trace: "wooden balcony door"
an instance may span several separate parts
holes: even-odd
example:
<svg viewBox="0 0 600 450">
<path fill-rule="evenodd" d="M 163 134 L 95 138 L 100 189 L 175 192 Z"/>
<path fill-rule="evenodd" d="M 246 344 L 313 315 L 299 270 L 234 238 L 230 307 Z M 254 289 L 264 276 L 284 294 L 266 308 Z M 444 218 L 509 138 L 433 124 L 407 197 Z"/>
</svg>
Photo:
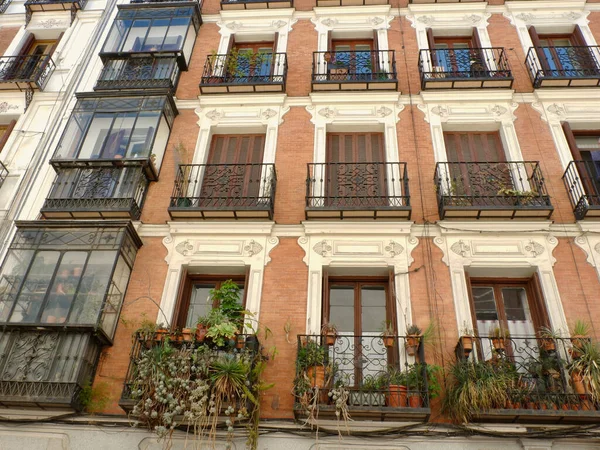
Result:
<svg viewBox="0 0 600 450">
<path fill-rule="evenodd" d="M 21 60 L 17 60 L 15 65 L 12 70 L 12 78 L 16 79 L 27 80 L 31 79 L 36 75 L 36 71 L 41 68 L 42 59 L 52 54 L 57 44 L 58 40 L 38 40 L 31 34 L 27 41 L 26 41 L 20 54 L 28 57 Z"/>
<path fill-rule="evenodd" d="M 275 51 L 275 42 L 262 42 L 258 43 L 234 43 L 236 61 L 227 68 L 229 76 L 233 77 L 239 82 L 248 81 L 258 81 L 262 79 L 267 79 L 272 75 L 274 67 L 273 62 L 273 55 Z"/>
<path fill-rule="evenodd" d="M 577 169 L 586 194 L 589 196 L 587 201 L 595 205 L 600 205 L 600 131 L 594 130 L 579 131 L 573 132 L 567 122 L 563 122 L 562 126 L 566 138 L 574 161 L 585 161 L 585 166 L 578 165 Z"/>
<path fill-rule="evenodd" d="M 377 59 L 374 51 L 374 42 L 371 38 L 366 40 L 332 40 L 330 49 L 333 53 L 328 65 L 328 71 L 331 80 L 360 80 L 371 79 L 372 74 L 377 71 Z"/>
<path fill-rule="evenodd" d="M 485 204 L 490 197 L 497 197 L 504 190 L 512 190 L 514 185 L 509 167 L 505 164 L 506 160 L 500 137 L 498 132 L 445 132 L 444 136 L 448 162 L 453 163 L 483 163 L 481 164 L 450 164 L 448 177 L 451 181 L 450 194 L 454 196 L 471 196 L 476 203 L 480 198 Z"/>
<path fill-rule="evenodd" d="M 384 150 L 384 133 L 327 133 L 327 148 L 325 176 L 325 191 L 326 197 L 325 206 L 334 206 L 356 208 L 387 205 L 386 168 Z"/>
<path fill-rule="evenodd" d="M 349 386 L 358 387 L 368 378 L 375 378 L 386 370 L 389 365 L 398 362 L 397 347 L 389 350 L 384 347 L 381 337 L 382 324 L 387 323 L 394 325 L 396 321 L 395 306 L 393 299 L 393 270 L 388 277 L 379 278 L 331 277 L 325 269 L 323 288 L 323 320 L 336 325 L 339 337 L 330 352 L 330 357 L 337 366 L 337 380 Z"/>
<path fill-rule="evenodd" d="M 263 156 L 265 140 L 265 136 L 261 134 L 250 134 L 248 135 L 217 135 L 213 136 L 210 150 L 202 181 L 200 206 L 241 206 L 255 204 L 260 196 Z"/>
<path fill-rule="evenodd" d="M 468 37 L 463 36 L 457 37 L 434 37 L 431 27 L 427 30 L 430 49 L 435 50 L 432 60 L 433 67 L 431 72 L 440 73 L 444 73 L 462 77 L 480 77 L 489 75 L 478 34 L 477 30 L 473 29 L 472 36 Z"/>
</svg>

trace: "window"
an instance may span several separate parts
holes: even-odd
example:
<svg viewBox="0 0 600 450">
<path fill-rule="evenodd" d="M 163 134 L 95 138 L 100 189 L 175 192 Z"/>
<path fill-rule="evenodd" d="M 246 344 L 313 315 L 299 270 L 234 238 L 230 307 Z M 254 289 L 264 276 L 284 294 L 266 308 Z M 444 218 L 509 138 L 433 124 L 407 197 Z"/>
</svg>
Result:
<svg viewBox="0 0 600 450">
<path fill-rule="evenodd" d="M 6 125 L 0 125 L 0 152 L 1 152 L 9 138 L 11 133 L 13 129 L 16 124 L 16 120 L 12 120 Z"/>
<path fill-rule="evenodd" d="M 336 361 L 339 365 L 336 376 L 341 377 L 351 385 L 358 386 L 366 376 L 375 376 L 389 365 L 398 361 L 398 349 L 386 349 L 380 337 L 383 325 L 390 324 L 396 329 L 396 310 L 394 298 L 394 281 L 393 270 L 390 269 L 388 277 L 332 277 L 325 270 L 323 286 L 323 321 L 335 325 L 339 336 L 334 347 L 330 351 L 336 355 Z"/>
<path fill-rule="evenodd" d="M 486 64 L 486 59 L 494 61 L 493 54 L 486 55 L 479 38 L 477 29 L 473 28 L 471 36 L 438 37 L 434 37 L 432 28 L 427 28 L 427 34 L 428 44 L 432 54 L 431 58 L 432 68 L 432 72 L 460 75 L 462 77 L 474 77 L 489 76 Z"/>
<path fill-rule="evenodd" d="M 113 224 L 105 227 L 51 228 L 47 226 L 40 226 L 38 222 L 28 222 L 28 225 L 20 225 L 0 272 L 0 323 L 7 325 L 48 325 L 100 327 L 110 340 L 113 334 L 136 251 L 141 243 L 128 227 Z"/>
<path fill-rule="evenodd" d="M 222 276 L 210 275 L 199 275 L 189 274 L 183 270 L 177 303 L 175 307 L 174 320 L 173 319 L 174 326 L 181 328 L 194 328 L 199 317 L 207 315 L 213 307 L 218 307 L 218 304 L 210 304 L 210 291 L 220 287 L 222 283 L 228 280 L 233 280 L 241 289 L 241 296 L 242 306 L 245 306 L 246 296 L 245 285 L 246 281 L 244 275 L 226 275 Z"/>
<path fill-rule="evenodd" d="M 121 6 L 102 51 L 103 54 L 138 53 L 148 53 L 165 52 L 183 54 L 184 60 L 188 62 L 200 23 L 199 11 L 196 6 L 184 7 L 139 8 L 129 8 Z M 190 32 L 190 25 L 194 26 L 195 32 Z"/>
<path fill-rule="evenodd" d="M 572 34 L 548 34 L 544 35 L 538 34 L 534 27 L 529 27 L 529 34 L 540 62 L 543 70 L 547 71 L 552 76 L 561 76 L 572 77 L 588 75 L 590 70 L 597 70 L 597 65 L 593 55 L 588 47 L 580 27 L 576 26 Z"/>
<path fill-rule="evenodd" d="M 61 160 L 106 160 L 129 159 L 150 159 L 152 152 L 155 156 L 156 166 L 160 167 L 167 140 L 176 109 L 167 96 L 160 97 L 80 98 L 70 118 L 53 158 L 53 162 Z"/>
<path fill-rule="evenodd" d="M 448 161 L 453 162 L 505 162 L 506 160 L 500 137 L 499 132 L 444 132 L 444 139 Z"/>
<path fill-rule="evenodd" d="M 481 279 L 473 278 L 469 279 L 471 296 L 471 308 L 477 334 L 482 337 L 487 337 L 493 328 L 498 327 L 509 331 L 511 335 L 520 337 L 535 336 L 540 327 L 548 326 L 549 322 L 538 281 L 534 276 L 534 279 Z"/>
<path fill-rule="evenodd" d="M 577 173 L 571 173 L 568 179 L 574 179 L 578 178 L 581 182 L 585 192 L 588 196 L 586 201 L 597 205 L 600 193 L 600 131 L 596 130 L 581 130 L 573 131 L 567 122 L 563 122 L 562 127 L 573 158 Z M 575 199 L 577 203 L 580 199 Z"/>
</svg>

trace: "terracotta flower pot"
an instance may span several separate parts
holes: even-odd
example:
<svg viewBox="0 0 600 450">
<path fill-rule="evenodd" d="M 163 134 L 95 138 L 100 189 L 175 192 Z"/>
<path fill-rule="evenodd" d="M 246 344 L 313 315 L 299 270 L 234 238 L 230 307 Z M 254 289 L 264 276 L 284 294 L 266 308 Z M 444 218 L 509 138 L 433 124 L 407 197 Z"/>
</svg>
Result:
<svg viewBox="0 0 600 450">
<path fill-rule="evenodd" d="M 574 370 L 571 374 L 571 382 L 573 389 L 576 394 L 582 395 L 586 394 L 586 392 L 582 376 L 581 376 L 580 372 Z"/>
<path fill-rule="evenodd" d="M 422 407 L 422 399 L 420 395 L 418 394 L 410 394 L 408 398 L 408 402 L 410 407 L 413 408 L 417 408 Z"/>
<path fill-rule="evenodd" d="M 544 338 L 542 339 L 541 340 L 542 348 L 547 352 L 554 352 L 556 349 L 556 344 L 553 339 L 549 338 Z"/>
<path fill-rule="evenodd" d="M 168 334 L 168 330 L 166 329 L 158 329 L 155 333 L 155 341 L 162 341 Z"/>
<path fill-rule="evenodd" d="M 307 369 L 307 375 L 310 380 L 312 387 L 316 387 L 323 388 L 325 384 L 325 366 L 312 366 Z"/>
<path fill-rule="evenodd" d="M 494 347 L 496 351 L 504 351 L 505 349 L 505 339 L 503 338 L 492 338 L 492 344 Z"/>
<path fill-rule="evenodd" d="M 184 342 L 191 342 L 195 333 L 195 331 L 190 328 L 184 328 L 181 335 Z"/>
<path fill-rule="evenodd" d="M 420 338 L 420 336 L 418 335 L 410 335 L 406 337 L 406 340 L 405 347 L 409 356 L 414 356 L 417 350 Z"/>
<path fill-rule="evenodd" d="M 407 387 L 403 385 L 389 385 L 389 392 L 386 398 L 386 402 L 387 406 L 395 408 L 406 407 L 407 405 Z"/>
<path fill-rule="evenodd" d="M 461 346 L 463 350 L 465 358 L 466 356 L 467 358 L 472 351 L 473 347 L 473 337 L 471 336 L 461 336 L 460 341 Z"/>
<path fill-rule="evenodd" d="M 245 336 L 241 335 L 237 335 L 236 338 L 236 347 L 237 349 L 241 349 L 244 347 L 245 343 Z"/>
<path fill-rule="evenodd" d="M 383 342 L 385 347 L 387 348 L 391 348 L 394 346 L 395 336 L 389 335 L 384 335 L 383 338 Z"/>
<path fill-rule="evenodd" d="M 326 345 L 330 346 L 334 345 L 337 338 L 337 334 L 334 332 L 327 332 L 326 336 Z"/>
<path fill-rule="evenodd" d="M 570 338 L 573 347 L 574 347 L 578 349 L 582 348 L 586 339 L 588 339 L 584 336 L 580 335 L 575 335 Z"/>
<path fill-rule="evenodd" d="M 196 341 L 200 342 L 204 342 L 208 329 L 205 325 L 201 324 L 197 324 L 196 331 Z"/>
</svg>

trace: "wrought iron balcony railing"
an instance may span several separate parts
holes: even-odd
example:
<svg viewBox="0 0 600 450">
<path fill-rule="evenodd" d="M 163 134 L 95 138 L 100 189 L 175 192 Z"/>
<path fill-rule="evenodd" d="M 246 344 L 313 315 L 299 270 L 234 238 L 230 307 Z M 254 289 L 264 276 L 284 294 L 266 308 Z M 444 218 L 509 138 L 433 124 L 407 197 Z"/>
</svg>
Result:
<svg viewBox="0 0 600 450">
<path fill-rule="evenodd" d="M 473 417 L 473 421 L 493 421 L 524 422 L 564 423 L 573 422 L 597 421 L 600 406 L 594 400 L 588 385 L 577 382 L 577 372 L 572 362 L 581 356 L 581 350 L 572 338 L 541 338 L 534 336 L 511 336 L 505 338 L 479 337 L 461 338 L 456 348 L 457 361 L 455 366 L 451 371 L 457 383 L 469 383 L 469 378 L 483 372 L 490 378 L 502 377 L 502 384 L 508 386 L 506 398 L 495 401 L 490 409 L 478 411 Z"/>
<path fill-rule="evenodd" d="M 339 51 L 313 52 L 312 75 L 312 91 L 347 90 L 397 90 L 398 83 L 395 56 L 395 52 L 390 50 L 376 50 L 372 51 Z"/>
<path fill-rule="evenodd" d="M 208 219 L 212 218 L 225 219 L 257 218 L 272 219 L 277 178 L 274 164 L 202 164 L 200 165 L 180 165 L 178 170 L 169 210 L 171 218 L 197 218 Z"/>
<path fill-rule="evenodd" d="M 571 201 L 576 219 L 581 220 L 588 218 L 600 218 L 600 163 L 593 161 L 571 161 L 568 166 L 563 176 L 563 180 Z"/>
<path fill-rule="evenodd" d="M 209 55 L 205 63 L 200 85 L 201 94 L 226 93 L 251 93 L 284 92 L 287 74 L 287 59 L 285 53 L 247 53 L 237 50 L 227 54 Z"/>
<path fill-rule="evenodd" d="M 534 47 L 530 48 L 527 55 L 526 62 L 534 88 L 547 87 L 575 87 L 596 86 L 600 85 L 600 46 L 570 46 L 554 47 Z"/>
<path fill-rule="evenodd" d="M 88 0 L 26 0 L 24 5 L 26 12 L 26 24 L 28 24 L 34 12 L 46 12 L 67 11 L 71 11 L 71 24 L 75 18 L 77 11 L 84 8 Z"/>
<path fill-rule="evenodd" d="M 309 163 L 308 168 L 306 202 L 306 217 L 326 219 L 335 218 L 382 218 L 409 219 L 411 211 L 407 169 L 405 163 L 364 162 L 366 163 Z"/>
<path fill-rule="evenodd" d="M 14 329 L 0 331 L 0 405 L 7 407 L 65 408 L 79 410 L 82 406 L 79 396 L 83 386 L 92 379 L 101 349 L 101 345 L 94 337 L 92 332 L 85 333 L 74 331 L 40 329 L 36 330 L 23 330 Z"/>
<path fill-rule="evenodd" d="M 4 13 L 8 8 L 10 5 L 12 1 L 13 0 L 2 0 L 0 3 L 0 14 Z"/>
<path fill-rule="evenodd" d="M 137 374 L 139 361 L 144 352 L 151 351 L 163 345 L 165 337 L 168 336 L 170 347 L 176 349 L 185 349 L 191 351 L 187 355 L 190 359 L 192 350 L 203 347 L 227 354 L 235 355 L 245 352 L 255 356 L 260 350 L 260 344 L 256 335 L 252 334 L 240 334 L 236 335 L 236 340 L 228 345 L 224 348 L 218 348 L 211 342 L 207 340 L 201 341 L 197 340 L 196 336 L 192 334 L 185 336 L 183 331 L 177 334 L 170 335 L 167 333 L 157 333 L 150 335 L 138 332 L 134 337 L 132 351 L 131 349 L 130 360 L 119 405 L 126 411 L 130 411 L 136 405 L 138 397 L 132 392 Z M 190 332 L 195 333 L 196 329 L 189 329 Z"/>
<path fill-rule="evenodd" d="M 434 181 L 437 192 L 440 218 L 496 218 L 547 219 L 551 216 L 553 209 L 538 162 L 525 161 L 523 162 L 449 162 L 437 164 Z"/>
<path fill-rule="evenodd" d="M 0 161 L 0 187 L 1 187 L 8 176 L 9 174 L 9 172 L 5 165 Z"/>
<path fill-rule="evenodd" d="M 180 73 L 176 58 L 170 57 L 133 57 L 122 59 L 110 59 L 106 62 L 93 90 L 147 89 L 159 88 L 165 88 L 174 93 L 176 89 Z"/>
<path fill-rule="evenodd" d="M 430 413 L 430 396 L 435 393 L 437 381 L 431 380 L 432 372 L 428 369 L 424 354 L 424 347 L 418 338 L 399 336 L 382 337 L 379 333 L 358 335 L 339 333 L 335 336 L 305 335 L 298 335 L 296 370 L 296 377 L 294 385 L 295 404 L 294 411 L 297 416 L 305 416 L 310 405 L 318 404 L 318 418 L 335 417 L 335 403 L 328 394 L 334 388 L 339 389 L 341 385 L 348 393 L 348 409 L 352 419 L 376 417 L 380 420 L 427 420 Z"/>
<path fill-rule="evenodd" d="M 476 88 L 485 88 L 489 87 L 500 88 L 512 88 L 513 79 L 506 54 L 503 48 L 474 48 L 470 49 L 426 49 L 420 51 L 419 69 L 421 78 L 421 89 Z"/>
<path fill-rule="evenodd" d="M 55 68 L 55 64 L 49 55 L 40 56 L 38 55 L 20 55 L 16 56 L 6 56 L 0 57 L 0 90 L 7 90 L 12 89 L 25 90 L 36 89 L 43 90 Z"/>
<path fill-rule="evenodd" d="M 40 212 L 47 219 L 115 219 L 122 218 L 134 220 L 139 219 L 149 181 L 142 167 L 129 166 L 131 167 L 68 168 L 59 168 L 51 191 Z"/>
<path fill-rule="evenodd" d="M 187 2 L 191 2 L 201 4 L 200 0 L 130 0 L 131 5 L 132 4 L 153 3 L 174 3 Z"/>
<path fill-rule="evenodd" d="M 317 7 L 344 6 L 361 6 L 384 5 L 388 5 L 390 0 L 317 0 Z"/>
<path fill-rule="evenodd" d="M 220 4 L 222 10 L 229 10 L 252 9 L 266 9 L 285 8 L 289 8 L 293 7 L 293 0 L 221 0 Z"/>
</svg>

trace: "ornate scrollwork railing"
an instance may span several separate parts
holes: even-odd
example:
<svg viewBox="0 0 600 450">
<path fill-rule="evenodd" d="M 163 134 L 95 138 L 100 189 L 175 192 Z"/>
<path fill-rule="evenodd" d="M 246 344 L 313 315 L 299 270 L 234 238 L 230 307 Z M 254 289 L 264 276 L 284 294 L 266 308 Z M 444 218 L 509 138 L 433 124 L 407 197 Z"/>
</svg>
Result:
<svg viewBox="0 0 600 450">
<path fill-rule="evenodd" d="M 0 83 L 16 83 L 20 88 L 27 87 L 43 90 L 50 76 L 56 67 L 50 55 L 19 55 L 17 56 L 6 56 L 0 57 Z"/>
<path fill-rule="evenodd" d="M 278 84 L 283 85 L 284 91 L 287 72 L 287 59 L 285 53 L 255 53 L 251 52 L 245 53 L 239 49 L 228 54 L 221 54 L 209 55 L 206 60 L 200 84 L 201 88 L 205 86 L 226 85 Z"/>
<path fill-rule="evenodd" d="M 390 50 L 354 51 L 339 51 L 313 52 L 312 75 L 313 82 L 333 82 L 337 83 L 342 82 L 372 82 L 383 81 L 388 82 L 397 80 L 397 76 L 395 56 L 395 52 Z"/>
<path fill-rule="evenodd" d="M 600 163 L 593 161 L 571 161 L 568 166 L 563 176 L 563 180 L 573 207 L 577 221 L 585 218 L 589 208 L 600 209 Z"/>
<path fill-rule="evenodd" d="M 552 206 L 538 162 L 522 161 L 520 162 L 455 162 L 437 163 L 434 180 L 436 187 L 441 216 L 443 207 L 469 207 L 510 209 L 515 208 L 547 208 Z"/>
<path fill-rule="evenodd" d="M 410 205 L 410 199 L 406 163 L 367 162 L 367 163 L 308 163 L 307 192 L 306 200 L 308 208 L 379 209 L 406 207 Z"/>
<path fill-rule="evenodd" d="M 536 88 L 540 87 L 545 79 L 577 80 L 578 79 L 600 79 L 600 47 L 596 46 L 553 46 L 551 47 L 533 47 L 529 49 L 526 60 L 526 64 L 529 70 L 533 85 Z"/>
<path fill-rule="evenodd" d="M 128 89 L 166 88 L 173 90 L 176 88 L 179 76 L 179 68 L 175 58 L 156 58 L 150 57 L 136 58 L 132 57 L 124 59 L 111 59 L 107 61 L 99 77 L 95 87 L 96 90 L 103 89 Z"/>
</svg>

